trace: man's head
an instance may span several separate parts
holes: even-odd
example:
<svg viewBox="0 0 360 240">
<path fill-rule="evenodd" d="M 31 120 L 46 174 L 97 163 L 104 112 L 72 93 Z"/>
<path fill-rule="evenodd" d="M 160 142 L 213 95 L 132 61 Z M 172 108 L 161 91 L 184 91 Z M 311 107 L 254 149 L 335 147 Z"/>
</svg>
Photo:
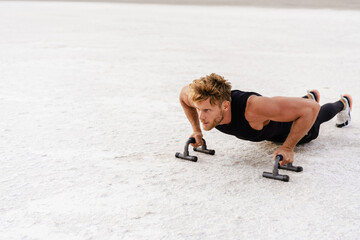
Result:
<svg viewBox="0 0 360 240">
<path fill-rule="evenodd" d="M 221 76 L 214 73 L 202 78 L 194 80 L 189 86 L 190 92 L 190 98 L 194 103 L 198 112 L 199 118 L 203 125 L 203 130 L 210 130 L 221 123 L 224 118 L 224 112 L 228 111 L 230 107 L 231 95 L 231 84 Z"/>
</svg>

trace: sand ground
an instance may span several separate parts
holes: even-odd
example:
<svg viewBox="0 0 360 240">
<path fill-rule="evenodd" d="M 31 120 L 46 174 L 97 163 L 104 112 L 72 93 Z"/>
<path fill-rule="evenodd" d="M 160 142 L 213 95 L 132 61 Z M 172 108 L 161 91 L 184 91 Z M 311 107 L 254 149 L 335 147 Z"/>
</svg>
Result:
<svg viewBox="0 0 360 240">
<path fill-rule="evenodd" d="M 301 0 L 297 1 L 289 0 L 227 0 L 62 0 L 62 2 L 99 2 L 122 3 L 138 3 L 155 4 L 178 5 L 199 5 L 206 6 L 204 5 L 227 6 L 240 6 L 259 7 L 282 8 L 306 8 L 329 9 L 337 9 L 360 10 L 360 2 L 356 0 L 318 0 L 314 1 L 310 0 Z M 38 0 L 41 1 L 59 1 L 57 0 Z M 30 0 L 24 0 L 27 1 L 32 1 Z"/>
<path fill-rule="evenodd" d="M 93 2 L 1 2 L 0 9 L 0 239 L 238 239 L 358 239 L 360 220 L 360 142 L 360 82 L 360 12 L 351 10 L 260 8 L 237 6 L 215 6 L 128 4 Z M 322 125 L 320 138 L 296 149 L 295 163 L 304 167 L 303 173 L 288 173 L 291 182 L 285 183 L 262 178 L 262 172 L 272 169 L 272 153 L 279 146 L 270 142 L 254 143 L 243 141 L 216 131 L 203 132 L 209 147 L 216 150 L 214 157 L 200 154 L 198 163 L 182 161 L 174 157 L 175 152 L 182 151 L 191 129 L 178 101 L 179 89 L 194 79 L 215 71 L 231 81 L 234 89 L 257 91 L 265 96 L 303 96 L 307 89 L 316 88 L 321 92 L 321 104 L 336 101 L 341 93 L 351 93 L 354 99 L 353 120 L 350 128 L 336 129 L 334 120 Z"/>
</svg>

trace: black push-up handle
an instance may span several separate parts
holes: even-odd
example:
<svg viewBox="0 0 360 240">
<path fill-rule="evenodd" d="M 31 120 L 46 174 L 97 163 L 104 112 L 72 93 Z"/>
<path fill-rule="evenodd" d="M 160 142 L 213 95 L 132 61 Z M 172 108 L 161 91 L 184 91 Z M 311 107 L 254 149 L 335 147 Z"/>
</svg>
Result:
<svg viewBox="0 0 360 240">
<path fill-rule="evenodd" d="M 292 163 L 289 163 L 287 164 L 283 166 L 282 167 L 279 163 L 278 165 L 278 168 L 281 169 L 292 171 L 296 172 L 300 172 L 304 170 L 303 169 L 301 166 L 293 166 Z"/>
<path fill-rule="evenodd" d="M 289 181 L 289 176 L 287 175 L 280 175 L 278 172 L 279 167 L 281 169 L 292 171 L 299 172 L 303 171 L 303 168 L 300 166 L 293 166 L 292 163 L 289 163 L 283 166 L 280 165 L 279 162 L 280 161 L 284 158 L 283 157 L 282 155 L 277 155 L 276 157 L 274 166 L 273 171 L 272 173 L 268 172 L 263 172 L 263 177 L 273 179 L 282 181 L 287 182 Z"/>
<path fill-rule="evenodd" d="M 195 138 L 189 138 L 186 143 L 184 148 L 184 152 L 183 153 L 177 152 L 175 155 L 176 158 L 180 158 L 186 160 L 197 162 L 198 158 L 195 156 L 190 156 L 189 153 L 189 149 L 188 151 L 189 144 L 193 143 L 197 143 L 196 142 Z M 201 147 L 197 148 L 193 148 L 194 151 L 201 152 L 207 154 L 213 155 L 215 154 L 215 150 L 207 149 L 206 144 L 206 142 L 203 138 L 203 144 Z"/>
<path fill-rule="evenodd" d="M 182 154 L 179 152 L 178 151 L 175 155 L 176 158 L 180 158 L 185 160 L 194 161 L 192 162 L 197 162 L 198 158 L 195 156 L 190 156 L 189 153 L 188 147 L 190 143 L 196 143 L 196 142 L 195 138 L 189 138 L 186 143 L 184 149 L 184 153 Z"/>
<path fill-rule="evenodd" d="M 206 141 L 202 138 L 203 144 L 202 146 L 197 148 L 193 148 L 194 151 L 201 152 L 207 154 L 213 155 L 215 154 L 215 150 L 209 149 L 207 149 Z"/>
</svg>

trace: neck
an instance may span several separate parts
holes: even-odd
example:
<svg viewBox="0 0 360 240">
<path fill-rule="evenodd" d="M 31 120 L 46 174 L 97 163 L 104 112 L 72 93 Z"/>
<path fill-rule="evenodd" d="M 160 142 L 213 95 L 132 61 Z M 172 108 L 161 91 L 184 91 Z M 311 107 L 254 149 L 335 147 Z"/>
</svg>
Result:
<svg viewBox="0 0 360 240">
<path fill-rule="evenodd" d="M 223 112 L 224 116 L 223 114 L 223 119 L 220 123 L 219 125 L 230 124 L 231 120 L 231 104 L 227 110 Z"/>
</svg>

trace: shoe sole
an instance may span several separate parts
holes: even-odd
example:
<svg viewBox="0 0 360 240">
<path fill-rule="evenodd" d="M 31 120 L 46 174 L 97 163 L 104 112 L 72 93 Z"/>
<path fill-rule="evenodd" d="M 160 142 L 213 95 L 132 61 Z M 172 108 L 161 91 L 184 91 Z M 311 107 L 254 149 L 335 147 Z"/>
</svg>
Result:
<svg viewBox="0 0 360 240">
<path fill-rule="evenodd" d="M 352 119 L 349 120 L 345 123 L 340 124 L 336 124 L 336 127 L 341 128 L 346 128 L 350 126 L 351 120 Z"/>
<path fill-rule="evenodd" d="M 343 97 L 346 98 L 349 104 L 350 109 L 350 113 L 352 110 L 352 99 L 351 95 L 348 94 L 344 94 Z M 339 124 L 337 124 L 335 125 L 339 128 L 345 128 L 349 127 L 349 126 L 351 122 L 351 116 L 350 119 L 345 123 Z"/>
<path fill-rule="evenodd" d="M 352 99 L 351 95 L 347 94 L 346 94 L 342 96 L 346 98 L 347 98 L 348 101 L 350 106 L 350 111 L 352 111 Z"/>
<path fill-rule="evenodd" d="M 320 101 L 320 92 L 318 90 L 314 89 L 315 90 L 311 90 L 310 93 L 314 94 L 316 102 L 319 103 Z"/>
</svg>

